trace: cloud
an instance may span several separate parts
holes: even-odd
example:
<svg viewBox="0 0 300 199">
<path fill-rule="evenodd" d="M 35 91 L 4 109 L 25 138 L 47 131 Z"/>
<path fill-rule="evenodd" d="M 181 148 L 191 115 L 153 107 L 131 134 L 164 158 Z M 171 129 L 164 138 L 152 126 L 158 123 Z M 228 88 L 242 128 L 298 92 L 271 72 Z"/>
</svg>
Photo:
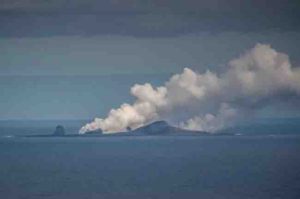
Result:
<svg viewBox="0 0 300 199">
<path fill-rule="evenodd" d="M 124 103 L 120 108 L 111 110 L 105 119 L 98 118 L 81 128 L 80 133 L 100 128 L 107 133 L 112 133 L 122 131 L 126 131 L 127 126 L 133 129 L 155 120 L 164 119 L 171 121 L 176 125 L 188 129 L 209 131 L 214 132 L 231 124 L 244 116 L 254 112 L 260 108 L 263 101 L 267 101 L 272 104 L 272 99 L 279 99 L 286 94 L 300 96 L 300 69 L 291 66 L 288 56 L 273 49 L 269 45 L 257 44 L 254 48 L 249 50 L 238 58 L 231 60 L 228 64 L 227 69 L 224 73 L 218 74 L 208 70 L 204 73 L 198 73 L 186 67 L 181 74 L 173 75 L 163 86 L 154 88 L 151 84 L 147 83 L 143 85 L 136 84 L 131 89 L 131 93 L 136 99 L 132 105 Z M 179 116 L 184 114 L 184 118 Z"/>
<path fill-rule="evenodd" d="M 214 115 L 210 113 L 206 113 L 203 117 L 197 116 L 194 117 L 189 119 L 185 122 L 181 122 L 179 125 L 180 127 L 193 130 L 205 131 L 210 132 L 214 132 L 220 129 L 221 129 L 227 125 L 227 123 L 232 123 L 233 121 L 237 115 L 237 110 L 236 110 L 225 103 L 222 103 L 220 109 L 216 115 Z"/>
</svg>

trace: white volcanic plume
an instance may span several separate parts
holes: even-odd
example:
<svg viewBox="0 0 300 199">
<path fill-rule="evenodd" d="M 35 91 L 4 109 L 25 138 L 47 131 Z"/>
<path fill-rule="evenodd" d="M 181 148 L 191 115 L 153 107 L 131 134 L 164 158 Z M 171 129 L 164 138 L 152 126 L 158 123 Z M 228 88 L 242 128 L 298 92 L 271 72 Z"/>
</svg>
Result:
<svg viewBox="0 0 300 199">
<path fill-rule="evenodd" d="M 291 66 L 288 56 L 273 49 L 268 45 L 258 44 L 253 48 L 240 57 L 229 62 L 228 65 L 228 70 L 223 73 L 219 74 L 214 73 L 208 70 L 204 73 L 198 73 L 186 67 L 181 74 L 177 74 L 173 76 L 161 87 L 154 87 L 148 83 L 142 85 L 136 84 L 131 89 L 131 93 L 136 99 L 132 105 L 124 103 L 117 109 L 112 109 L 109 113 L 107 117 L 103 119 L 97 118 L 92 122 L 84 126 L 80 129 L 80 133 L 84 133 L 91 130 L 100 129 L 107 133 L 126 131 L 126 127 L 136 128 L 158 119 L 166 119 L 183 128 L 214 132 L 230 124 L 237 118 L 248 112 L 253 111 L 258 108 L 263 101 L 270 101 L 274 98 L 286 95 L 300 96 L 300 69 Z"/>
</svg>

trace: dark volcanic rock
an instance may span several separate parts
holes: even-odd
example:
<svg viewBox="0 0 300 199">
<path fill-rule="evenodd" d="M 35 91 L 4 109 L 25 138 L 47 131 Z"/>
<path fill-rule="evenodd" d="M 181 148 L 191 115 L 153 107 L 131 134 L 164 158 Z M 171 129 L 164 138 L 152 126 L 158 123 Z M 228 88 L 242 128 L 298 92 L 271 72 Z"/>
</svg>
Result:
<svg viewBox="0 0 300 199">
<path fill-rule="evenodd" d="M 96 129 L 98 130 L 88 131 L 84 134 L 86 135 L 99 135 L 103 134 L 103 131 L 100 129 Z"/>
<path fill-rule="evenodd" d="M 136 133 L 150 135 L 170 134 L 171 133 L 176 131 L 177 130 L 173 127 L 168 125 L 168 123 L 164 121 L 157 121 L 150 124 L 139 128 L 133 131 Z"/>
<path fill-rule="evenodd" d="M 53 135 L 58 136 L 64 136 L 65 134 L 65 130 L 63 126 L 62 125 L 58 125 L 55 130 L 53 134 Z"/>
<path fill-rule="evenodd" d="M 183 129 L 169 125 L 166 121 L 158 121 L 154 122 L 145 126 L 138 128 L 132 131 L 131 134 L 146 135 L 161 135 L 178 134 L 208 134 L 207 132 L 197 131 L 192 131 Z"/>
</svg>

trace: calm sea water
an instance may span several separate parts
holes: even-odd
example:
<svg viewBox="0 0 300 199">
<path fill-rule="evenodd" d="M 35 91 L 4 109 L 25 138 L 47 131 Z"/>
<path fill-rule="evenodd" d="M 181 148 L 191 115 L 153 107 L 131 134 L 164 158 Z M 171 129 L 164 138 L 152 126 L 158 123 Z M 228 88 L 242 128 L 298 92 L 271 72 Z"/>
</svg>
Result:
<svg viewBox="0 0 300 199">
<path fill-rule="evenodd" d="M 287 199 L 300 197 L 300 136 L 277 135 L 276 136 L 199 137 L 125 137 L 103 138 L 0 138 L 0 198 L 8 199 L 13 198 L 29 199 L 42 198 L 52 199 L 111 198 L 156 198 L 198 198 L 258 199 L 279 198 Z"/>
</svg>

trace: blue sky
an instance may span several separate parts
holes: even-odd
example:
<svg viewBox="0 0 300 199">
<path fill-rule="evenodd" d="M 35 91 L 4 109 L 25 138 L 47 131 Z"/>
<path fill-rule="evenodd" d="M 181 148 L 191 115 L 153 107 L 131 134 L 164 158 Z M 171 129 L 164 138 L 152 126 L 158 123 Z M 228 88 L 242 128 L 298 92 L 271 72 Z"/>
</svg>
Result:
<svg viewBox="0 0 300 199">
<path fill-rule="evenodd" d="M 225 70 L 226 63 L 233 58 L 237 57 L 246 50 L 253 47 L 257 43 L 265 43 L 269 44 L 278 51 L 288 54 L 294 66 L 299 66 L 300 60 L 300 40 L 299 5 L 298 1 L 239 1 L 235 0 L 225 1 L 212 0 L 208 1 L 172 1 L 168 0 L 158 1 L 113 0 L 109 1 L 78 0 L 74 1 L 38 1 L 0 0 L 0 95 L 0 119 L 86 119 L 98 116 L 104 116 L 111 107 L 118 107 L 121 103 L 132 100 L 128 91 L 133 84 L 147 82 L 158 85 L 168 79 L 171 74 L 180 73 L 185 66 L 201 72 L 208 69 L 217 72 Z M 290 114 L 282 112 L 284 116 Z"/>
</svg>

